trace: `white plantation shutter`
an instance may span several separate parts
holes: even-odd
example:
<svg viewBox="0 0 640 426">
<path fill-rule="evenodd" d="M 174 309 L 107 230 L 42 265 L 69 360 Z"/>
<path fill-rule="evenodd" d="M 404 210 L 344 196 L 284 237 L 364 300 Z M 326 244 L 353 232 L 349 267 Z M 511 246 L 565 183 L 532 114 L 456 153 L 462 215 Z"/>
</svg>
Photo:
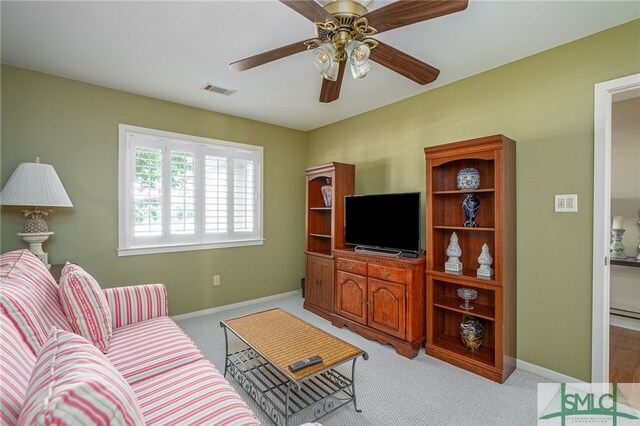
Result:
<svg viewBox="0 0 640 426">
<path fill-rule="evenodd" d="M 171 151 L 170 156 L 171 182 L 170 197 L 170 215 L 171 223 L 170 230 L 171 234 L 194 234 L 196 229 L 195 224 L 196 211 L 195 176 L 195 154 L 190 152 Z"/>
<path fill-rule="evenodd" d="M 253 232 L 254 226 L 253 222 L 254 218 L 254 165 L 253 161 L 244 159 L 234 159 L 234 216 L 233 220 L 234 232 Z"/>
<path fill-rule="evenodd" d="M 261 191 L 262 163 L 262 148 L 257 147 L 121 125 L 120 184 L 120 246 L 118 252 L 122 255 L 258 244 L 262 243 Z"/>
<path fill-rule="evenodd" d="M 134 151 L 135 161 L 135 177 L 133 198 L 135 215 L 134 234 L 141 236 L 158 236 L 162 234 L 162 152 L 160 149 L 148 148 L 141 146 L 137 146 Z"/>
<path fill-rule="evenodd" d="M 205 155 L 205 193 L 204 197 L 205 215 L 205 232 L 209 234 L 226 234 L 228 221 L 227 219 L 228 213 L 228 162 L 226 157 L 214 155 Z"/>
</svg>

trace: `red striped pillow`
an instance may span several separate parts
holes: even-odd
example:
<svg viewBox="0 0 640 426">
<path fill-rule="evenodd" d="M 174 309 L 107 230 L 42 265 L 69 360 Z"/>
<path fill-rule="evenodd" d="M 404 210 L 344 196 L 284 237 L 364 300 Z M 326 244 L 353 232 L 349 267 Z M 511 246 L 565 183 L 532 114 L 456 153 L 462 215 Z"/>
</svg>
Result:
<svg viewBox="0 0 640 426">
<path fill-rule="evenodd" d="M 98 350 L 82 337 L 66 331 L 52 328 L 50 336 L 44 344 L 35 364 L 29 383 L 22 411 L 18 421 L 19 425 L 140 425 L 144 422 L 138 402 L 131 388 L 124 379 Z"/>
<path fill-rule="evenodd" d="M 105 354 L 108 350 L 112 336 L 111 314 L 107 299 L 96 280 L 79 266 L 67 262 L 63 269 L 59 285 L 60 302 L 73 331 L 81 335 L 91 342 Z"/>
<path fill-rule="evenodd" d="M 0 313 L 7 315 L 31 350 L 33 354 L 37 354 L 47 337 L 52 326 L 62 329 L 71 330 L 60 304 L 58 292 L 58 286 L 44 264 L 29 250 L 24 249 L 10 252 L 0 255 Z"/>
</svg>

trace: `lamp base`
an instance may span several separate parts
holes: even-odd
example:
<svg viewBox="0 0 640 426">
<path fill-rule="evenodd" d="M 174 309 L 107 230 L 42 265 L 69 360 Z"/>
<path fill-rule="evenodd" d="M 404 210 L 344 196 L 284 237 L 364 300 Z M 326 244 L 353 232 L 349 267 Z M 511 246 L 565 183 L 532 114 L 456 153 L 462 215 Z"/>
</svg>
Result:
<svg viewBox="0 0 640 426">
<path fill-rule="evenodd" d="M 38 233 L 18 233 L 16 234 L 29 244 L 29 250 L 45 264 L 48 269 L 52 266 L 48 262 L 48 253 L 44 252 L 42 247 L 42 243 L 46 241 L 49 237 L 49 236 L 55 234 L 52 232 L 42 232 Z"/>
<path fill-rule="evenodd" d="M 49 232 L 48 226 L 44 217 L 48 215 L 52 210 L 38 210 L 35 208 L 32 210 L 23 210 L 22 212 L 26 219 L 21 231 L 21 233 L 35 233 L 39 234 Z"/>
</svg>

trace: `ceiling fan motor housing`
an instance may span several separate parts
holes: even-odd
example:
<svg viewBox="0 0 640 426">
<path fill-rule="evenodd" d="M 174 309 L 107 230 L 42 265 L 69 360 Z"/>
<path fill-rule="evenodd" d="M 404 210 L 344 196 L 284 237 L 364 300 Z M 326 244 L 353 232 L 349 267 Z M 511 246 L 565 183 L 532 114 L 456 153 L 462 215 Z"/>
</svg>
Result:
<svg viewBox="0 0 640 426">
<path fill-rule="evenodd" d="M 364 40 L 366 36 L 360 29 L 363 26 L 357 22 L 359 17 L 369 12 L 366 7 L 358 1 L 350 0 L 338 0 L 336 1 L 331 1 L 324 5 L 324 9 L 335 18 L 335 22 L 329 21 L 324 23 L 320 22 L 316 22 L 316 36 L 323 42 L 328 42 L 333 43 L 336 47 L 336 55 L 335 60 L 340 61 L 348 59 L 345 50 L 348 43 L 352 40 Z M 367 29 L 366 20 L 363 28 Z"/>
<path fill-rule="evenodd" d="M 328 3 L 324 8 L 324 9 L 338 19 L 343 18 L 349 18 L 354 19 L 368 13 L 368 10 L 361 4 L 355 1 L 351 0 L 341 0 Z"/>
</svg>

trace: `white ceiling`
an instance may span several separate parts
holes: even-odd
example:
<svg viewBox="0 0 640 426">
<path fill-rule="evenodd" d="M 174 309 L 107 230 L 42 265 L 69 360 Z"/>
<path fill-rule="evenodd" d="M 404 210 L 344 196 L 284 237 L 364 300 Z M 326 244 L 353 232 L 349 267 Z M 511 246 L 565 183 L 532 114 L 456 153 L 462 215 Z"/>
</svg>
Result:
<svg viewBox="0 0 640 426">
<path fill-rule="evenodd" d="M 421 86 L 375 63 L 366 79 L 354 80 L 346 72 L 339 100 L 329 104 L 318 102 L 321 80 L 307 51 L 242 73 L 227 69 L 230 62 L 314 36 L 313 24 L 276 0 L 169 2 L 165 1 L 103 2 L 89 1 L 59 2 L 5 1 L 0 2 L 1 24 L 1 58 L 4 63 L 126 91 L 302 130 L 312 129 L 371 110 L 640 17 L 640 1 L 523 1 L 519 0 L 503 1 L 470 0 L 465 11 L 383 33 L 377 38 L 440 69 L 441 73 L 435 83 Z M 229 97 L 201 91 L 206 82 L 238 91 Z M 373 0 L 370 11 L 388 2 Z"/>
</svg>

